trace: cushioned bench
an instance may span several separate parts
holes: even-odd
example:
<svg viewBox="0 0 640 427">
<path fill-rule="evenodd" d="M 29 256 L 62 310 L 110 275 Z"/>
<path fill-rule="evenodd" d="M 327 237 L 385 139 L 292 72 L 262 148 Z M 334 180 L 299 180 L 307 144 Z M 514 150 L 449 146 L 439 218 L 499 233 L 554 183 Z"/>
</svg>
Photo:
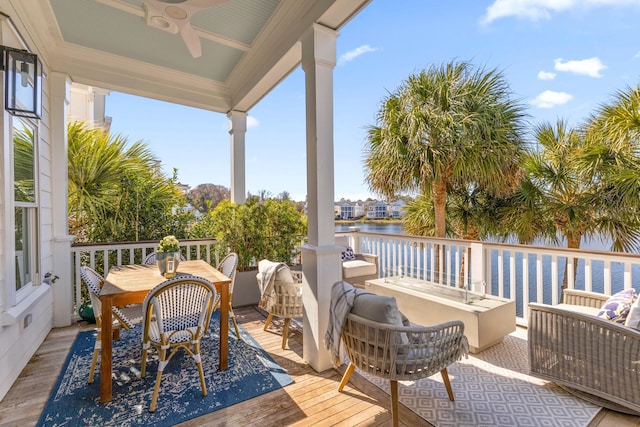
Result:
<svg viewBox="0 0 640 427">
<path fill-rule="evenodd" d="M 529 303 L 528 338 L 530 371 L 531 375 L 556 383 L 568 391 L 593 403 L 618 411 L 640 416 L 640 331 L 636 320 L 632 326 L 597 316 L 605 302 L 609 300 L 609 296 L 597 293 L 566 289 L 563 293 L 563 304 L 552 305 Z M 628 320 L 634 319 L 633 314 L 629 314 Z"/>
</svg>

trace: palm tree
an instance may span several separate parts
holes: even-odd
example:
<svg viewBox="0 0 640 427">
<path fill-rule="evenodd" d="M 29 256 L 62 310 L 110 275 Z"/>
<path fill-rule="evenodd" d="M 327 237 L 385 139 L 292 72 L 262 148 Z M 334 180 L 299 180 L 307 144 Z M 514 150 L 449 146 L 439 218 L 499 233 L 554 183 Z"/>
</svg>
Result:
<svg viewBox="0 0 640 427">
<path fill-rule="evenodd" d="M 613 236 L 614 248 L 627 248 L 637 246 L 638 224 L 638 203 L 625 206 L 621 190 L 612 183 L 610 176 L 617 176 L 620 164 L 629 160 L 614 153 L 615 149 L 608 145 L 597 132 L 594 124 L 583 129 L 573 129 L 560 119 L 554 124 L 544 123 L 537 126 L 534 132 L 539 147 L 523 157 L 522 166 L 524 175 L 520 189 L 511 196 L 509 207 L 504 209 L 501 216 L 512 219 L 505 222 L 505 228 L 529 244 L 533 239 L 542 237 L 557 242 L 560 236 L 565 239 L 568 248 L 579 249 L 584 236 L 588 238 L 598 235 Z M 562 288 L 567 286 L 567 269 Z M 577 259 L 573 259 L 574 271 L 577 267 Z"/>
<path fill-rule="evenodd" d="M 583 236 L 593 234 L 595 226 L 597 211 L 592 203 L 595 195 L 596 184 L 595 177 L 591 172 L 580 166 L 579 158 L 584 152 L 586 141 L 582 133 L 569 127 L 565 121 L 558 120 L 555 125 L 544 123 L 537 126 L 533 132 L 539 148 L 530 152 L 523 159 L 522 166 L 525 176 L 522 189 L 518 193 L 528 215 L 520 218 L 529 223 L 533 230 L 536 224 L 544 224 L 544 228 L 553 225 L 554 232 L 549 233 L 548 229 L 538 229 L 538 238 L 544 231 L 549 237 L 559 233 L 566 239 L 568 248 L 578 249 Z M 525 194 L 531 198 L 525 199 Z"/>
<path fill-rule="evenodd" d="M 112 135 L 97 128 L 88 128 L 82 121 L 68 124 L 68 167 L 70 231 L 82 241 L 87 239 L 90 225 L 99 223 L 99 218 L 104 218 L 103 214 L 113 206 L 119 196 L 122 182 L 129 174 L 133 174 L 146 170 L 156 164 L 157 161 L 142 141 L 135 142 L 128 148 L 128 139 L 120 135 Z"/>
<path fill-rule="evenodd" d="M 616 93 L 612 102 L 602 105 L 590 119 L 586 127 L 586 136 L 589 143 L 580 162 L 580 167 L 587 169 L 597 177 L 597 195 L 592 202 L 599 211 L 598 224 L 599 231 L 611 237 L 613 241 L 613 250 L 636 251 L 640 250 L 640 84 L 634 88 L 630 87 Z"/>
<path fill-rule="evenodd" d="M 446 237 L 447 224 L 446 219 L 447 193 L 450 188 L 480 188 L 495 195 L 512 190 L 517 181 L 517 160 L 522 149 L 521 128 L 524 116 L 522 107 L 518 101 L 510 99 L 510 92 L 502 74 L 495 70 L 474 69 L 469 62 L 450 62 L 409 77 L 399 88 L 384 100 L 378 113 L 376 125 L 369 127 L 365 158 L 366 180 L 372 190 L 389 199 L 395 198 L 398 193 L 419 193 L 432 198 L 434 217 L 434 233 L 436 237 Z"/>
</svg>

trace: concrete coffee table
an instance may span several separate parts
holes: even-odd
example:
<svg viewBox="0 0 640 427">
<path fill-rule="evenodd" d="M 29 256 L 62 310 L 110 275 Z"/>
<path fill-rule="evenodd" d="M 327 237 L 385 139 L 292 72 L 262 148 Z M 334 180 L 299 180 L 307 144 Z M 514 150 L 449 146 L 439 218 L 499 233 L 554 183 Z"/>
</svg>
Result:
<svg viewBox="0 0 640 427">
<path fill-rule="evenodd" d="M 454 320 L 462 320 L 465 325 L 465 334 L 469 341 L 470 353 L 477 353 L 502 341 L 503 337 L 516 330 L 516 312 L 515 301 L 496 297 L 491 295 L 482 295 L 466 292 L 465 290 L 406 277 L 399 276 L 365 281 L 365 290 L 375 294 L 395 297 L 401 312 L 407 316 L 412 323 L 427 326 Z"/>
</svg>

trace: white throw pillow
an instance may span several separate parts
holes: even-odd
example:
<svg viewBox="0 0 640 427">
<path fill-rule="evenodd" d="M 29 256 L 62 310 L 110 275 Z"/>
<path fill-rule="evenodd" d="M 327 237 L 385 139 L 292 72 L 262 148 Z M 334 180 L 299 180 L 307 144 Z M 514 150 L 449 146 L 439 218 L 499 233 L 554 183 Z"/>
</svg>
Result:
<svg viewBox="0 0 640 427">
<path fill-rule="evenodd" d="M 637 298 L 631 307 L 629 313 L 625 322 L 625 326 L 628 326 L 636 329 L 640 329 L 640 298 Z"/>
</svg>

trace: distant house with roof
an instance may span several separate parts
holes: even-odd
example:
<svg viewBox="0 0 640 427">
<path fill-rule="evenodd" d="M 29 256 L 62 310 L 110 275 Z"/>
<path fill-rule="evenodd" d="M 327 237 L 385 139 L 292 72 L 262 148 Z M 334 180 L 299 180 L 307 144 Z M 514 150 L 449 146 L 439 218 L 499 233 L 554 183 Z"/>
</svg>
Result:
<svg viewBox="0 0 640 427">
<path fill-rule="evenodd" d="M 399 200 L 389 205 L 389 216 L 392 218 L 402 218 L 404 213 L 403 210 L 406 205 L 406 204 L 403 200 Z"/>
<path fill-rule="evenodd" d="M 376 202 L 369 204 L 366 215 L 368 219 L 382 219 L 388 217 L 388 205 L 383 201 L 376 201 Z"/>
<path fill-rule="evenodd" d="M 339 206 L 340 208 L 339 217 L 341 219 L 351 219 L 363 217 L 365 208 L 363 203 L 359 201 L 357 202 L 352 202 L 349 201 L 341 203 Z"/>
</svg>

